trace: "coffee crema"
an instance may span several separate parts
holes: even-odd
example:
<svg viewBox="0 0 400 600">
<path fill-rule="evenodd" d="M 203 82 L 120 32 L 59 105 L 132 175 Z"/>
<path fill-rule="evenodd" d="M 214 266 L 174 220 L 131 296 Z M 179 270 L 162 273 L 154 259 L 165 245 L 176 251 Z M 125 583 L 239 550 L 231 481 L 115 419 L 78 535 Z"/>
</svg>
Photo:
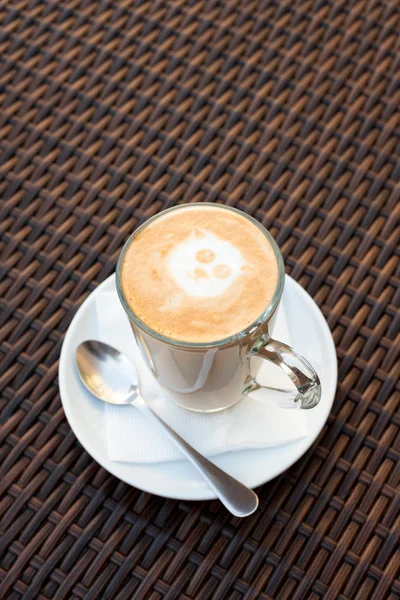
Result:
<svg viewBox="0 0 400 600">
<path fill-rule="evenodd" d="M 267 307 L 272 299 L 278 283 L 278 264 L 273 248 L 260 228 L 251 221 L 237 213 L 220 207 L 194 204 L 163 214 L 147 225 L 134 237 L 125 254 L 121 270 L 121 283 L 123 294 L 133 313 L 151 329 L 169 338 L 185 342 L 206 343 L 221 340 L 240 332 L 257 320 Z"/>
</svg>

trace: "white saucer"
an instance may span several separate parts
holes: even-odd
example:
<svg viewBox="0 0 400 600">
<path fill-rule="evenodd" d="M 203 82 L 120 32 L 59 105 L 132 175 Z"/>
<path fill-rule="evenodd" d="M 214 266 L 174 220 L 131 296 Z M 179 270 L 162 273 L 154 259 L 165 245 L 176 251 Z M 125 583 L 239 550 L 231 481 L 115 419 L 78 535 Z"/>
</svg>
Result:
<svg viewBox="0 0 400 600">
<path fill-rule="evenodd" d="M 86 392 L 79 381 L 75 368 L 75 348 L 81 341 L 96 337 L 97 328 L 96 324 L 95 297 L 101 291 L 115 290 L 115 276 L 111 275 L 85 301 L 77 312 L 66 334 L 61 353 L 59 368 L 59 381 L 62 404 L 71 428 L 82 445 L 99 464 L 112 474 L 131 485 L 148 492 L 170 498 L 190 500 L 202 500 L 215 498 L 214 494 L 191 464 L 185 460 L 172 462 L 144 464 L 113 462 L 106 455 L 105 425 L 103 415 L 104 405 Z M 319 405 L 313 409 L 305 412 L 309 436 L 286 445 L 272 448 L 231 452 L 217 456 L 211 459 L 223 469 L 253 489 L 279 475 L 293 464 L 307 451 L 319 434 L 329 414 L 334 398 L 337 382 L 337 366 L 336 353 L 331 333 L 324 317 L 315 303 L 305 290 L 287 275 L 283 299 L 286 316 L 293 346 L 311 362 L 318 372 L 321 381 L 323 394 Z"/>
</svg>

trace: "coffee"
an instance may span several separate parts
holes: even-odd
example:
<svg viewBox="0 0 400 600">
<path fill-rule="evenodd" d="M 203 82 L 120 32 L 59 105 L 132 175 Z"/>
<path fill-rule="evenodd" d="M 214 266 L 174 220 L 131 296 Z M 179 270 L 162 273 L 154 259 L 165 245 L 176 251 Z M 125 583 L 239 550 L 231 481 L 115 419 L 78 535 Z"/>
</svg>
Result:
<svg viewBox="0 0 400 600">
<path fill-rule="evenodd" d="M 257 320 L 270 303 L 278 284 L 278 265 L 274 250 L 262 230 L 254 223 L 238 213 L 213 205 L 203 206 L 196 204 L 165 213 L 148 224 L 134 237 L 125 254 L 121 271 L 121 283 L 124 296 L 134 314 L 151 329 L 167 337 L 186 342 L 208 343 L 224 339 L 241 331 Z"/>
</svg>

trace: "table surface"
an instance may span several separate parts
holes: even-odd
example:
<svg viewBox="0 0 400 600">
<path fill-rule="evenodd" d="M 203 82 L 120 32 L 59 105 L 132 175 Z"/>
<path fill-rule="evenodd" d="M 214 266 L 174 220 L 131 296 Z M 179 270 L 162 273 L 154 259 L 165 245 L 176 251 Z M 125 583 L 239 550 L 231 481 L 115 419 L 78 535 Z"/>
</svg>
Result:
<svg viewBox="0 0 400 600">
<path fill-rule="evenodd" d="M 224 599 L 399 599 L 400 420 L 398 391 L 399 284 L 398 221 L 400 186 L 399 134 L 400 6 L 397 1 L 248 1 L 191 0 L 165 1 L 4 1 L 0 7 L 0 148 L 1 438 L 0 516 L 1 522 L 0 597 L 10 599 Z M 57 375 L 61 344 L 73 315 L 90 292 L 114 271 L 118 254 L 128 235 L 151 215 L 178 202 L 220 202 L 238 207 L 259 219 L 276 237 L 285 258 L 287 271 L 314 297 L 328 321 L 338 350 L 339 384 L 333 409 L 325 428 L 311 450 L 286 473 L 258 489 L 262 505 L 255 515 L 243 520 L 232 517 L 217 501 L 194 503 L 161 499 L 127 486 L 100 468 L 75 440 L 60 404 Z"/>
</svg>

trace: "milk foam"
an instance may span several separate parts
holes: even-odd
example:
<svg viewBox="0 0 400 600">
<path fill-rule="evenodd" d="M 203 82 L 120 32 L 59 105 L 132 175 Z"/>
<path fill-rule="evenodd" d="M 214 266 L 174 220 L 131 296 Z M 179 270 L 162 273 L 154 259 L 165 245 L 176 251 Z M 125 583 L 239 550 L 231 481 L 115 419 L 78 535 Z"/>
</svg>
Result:
<svg viewBox="0 0 400 600">
<path fill-rule="evenodd" d="M 261 229 L 244 216 L 219 205 L 203 206 L 199 203 L 186 207 L 181 207 L 161 215 L 144 227 L 133 239 L 125 254 L 121 271 L 121 283 L 124 296 L 134 314 L 152 330 L 170 339 L 206 344 L 227 338 L 247 327 L 257 319 L 269 304 L 277 287 L 279 271 L 274 249 Z"/>
<path fill-rule="evenodd" d="M 238 248 L 230 242 L 222 239 L 205 229 L 196 228 L 170 251 L 167 261 L 168 272 L 176 283 L 188 296 L 209 298 L 218 296 L 227 290 L 242 272 L 242 270 L 247 264 Z"/>
</svg>

